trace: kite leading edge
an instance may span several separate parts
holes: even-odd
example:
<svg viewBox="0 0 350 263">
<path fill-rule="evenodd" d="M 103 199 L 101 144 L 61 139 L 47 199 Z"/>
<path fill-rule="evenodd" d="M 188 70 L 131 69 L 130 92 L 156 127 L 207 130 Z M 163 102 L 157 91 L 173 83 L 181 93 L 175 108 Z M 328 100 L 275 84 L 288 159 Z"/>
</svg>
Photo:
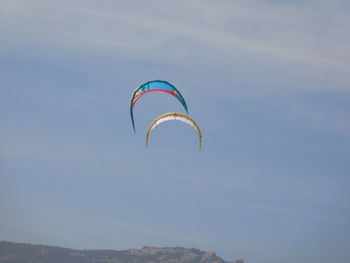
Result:
<svg viewBox="0 0 350 263">
<path fill-rule="evenodd" d="M 146 135 L 146 147 L 148 147 L 149 141 L 149 136 L 152 130 L 161 123 L 166 121 L 173 120 L 177 120 L 182 121 L 186 123 L 195 129 L 199 138 L 199 149 L 201 149 L 202 143 L 202 135 L 199 127 L 193 119 L 187 115 L 180 113 L 172 112 L 174 113 L 167 113 L 160 116 L 155 119 L 149 127 L 149 128 Z"/>
<path fill-rule="evenodd" d="M 173 85 L 166 81 L 160 80 L 152 80 L 154 81 L 149 81 L 139 86 L 134 92 L 131 99 L 130 108 L 130 113 L 132 124 L 134 131 L 135 132 L 136 132 L 134 119 L 133 112 L 133 108 L 136 103 L 140 98 L 142 96 L 150 92 L 156 91 L 160 91 L 165 92 L 173 96 L 178 99 L 186 111 L 187 114 L 188 112 L 187 105 L 182 95 L 181 94 Z"/>
</svg>

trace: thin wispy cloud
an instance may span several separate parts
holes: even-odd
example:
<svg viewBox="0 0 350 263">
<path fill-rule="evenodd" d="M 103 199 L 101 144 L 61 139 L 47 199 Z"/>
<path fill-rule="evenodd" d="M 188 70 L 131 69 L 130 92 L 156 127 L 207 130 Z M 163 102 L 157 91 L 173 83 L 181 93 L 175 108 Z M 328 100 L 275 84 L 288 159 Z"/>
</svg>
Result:
<svg viewBox="0 0 350 263">
<path fill-rule="evenodd" d="M 349 241 L 349 137 L 350 11 L 348 1 L 274 1 L 213 0 L 165 1 L 78 0 L 74 1 L 18 0 L 2 0 L 0 7 L 0 101 L 0 195 L 2 236 L 9 240 L 54 244 L 60 240 L 62 246 L 128 248 L 152 244 L 205 248 L 222 252 L 226 258 L 235 258 L 238 252 L 246 262 L 292 262 L 294 258 L 284 256 L 304 253 L 307 262 L 329 262 L 334 255 L 343 261 L 349 256 L 338 248 Z M 151 147 L 145 148 L 145 130 L 153 119 L 164 111 L 182 111 L 181 105 L 169 95 L 153 93 L 142 100 L 135 110 L 138 131 L 133 134 L 130 119 L 130 96 L 135 87 L 151 79 L 165 79 L 175 85 L 186 98 L 190 114 L 200 126 L 203 134 L 203 150 L 198 153 L 196 137 L 190 127 L 167 123 L 153 133 Z"/>
<path fill-rule="evenodd" d="M 316 129 L 323 130 L 327 130 L 331 132 L 334 132 L 346 138 L 350 139 L 350 121 L 349 110 L 344 109 L 342 110 L 333 110 L 329 108 L 319 107 L 321 106 L 310 105 L 302 104 L 304 105 L 292 106 L 289 110 L 290 114 L 295 118 L 302 119 L 308 124 Z"/>
<path fill-rule="evenodd" d="M 12 1 L 3 3 L 2 11 L 3 30 L 5 38 L 24 37 L 26 41 L 40 44 L 74 48 L 117 56 L 127 56 L 147 60 L 159 60 L 163 63 L 175 63 L 184 62 L 194 65 L 198 62 L 220 64 L 229 67 L 233 65 L 257 62 L 278 67 L 294 68 L 301 67 L 300 71 L 316 74 L 318 70 L 325 71 L 330 70 L 336 74 L 348 74 L 350 66 L 350 38 L 347 33 L 350 23 L 341 5 L 333 4 L 331 10 L 325 2 L 296 3 L 283 6 L 268 2 L 259 2 L 225 1 L 221 4 L 211 1 L 192 1 L 184 3 L 168 4 L 155 1 L 146 4 L 136 1 L 114 5 L 109 2 L 100 5 L 93 1 L 78 2 Z"/>
</svg>

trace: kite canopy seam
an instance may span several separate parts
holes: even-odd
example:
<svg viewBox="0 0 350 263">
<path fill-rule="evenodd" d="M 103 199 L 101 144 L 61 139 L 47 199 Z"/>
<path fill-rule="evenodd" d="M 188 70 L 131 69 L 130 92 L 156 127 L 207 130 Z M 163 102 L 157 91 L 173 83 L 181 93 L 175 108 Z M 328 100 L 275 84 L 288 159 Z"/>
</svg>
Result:
<svg viewBox="0 0 350 263">
<path fill-rule="evenodd" d="M 202 135 L 199 127 L 195 121 L 190 117 L 187 115 L 181 113 L 173 112 L 171 113 L 167 113 L 160 116 L 155 119 L 151 124 L 148 129 L 146 136 L 146 147 L 148 147 L 149 141 L 149 137 L 152 130 L 161 123 L 166 121 L 173 120 L 177 120 L 182 121 L 193 127 L 196 131 L 198 135 L 199 139 L 199 149 L 201 149 L 202 143 Z"/>
<path fill-rule="evenodd" d="M 166 81 L 160 80 L 152 80 L 154 81 L 149 81 L 141 85 L 137 88 L 135 90 L 132 96 L 130 106 L 130 113 L 132 124 L 135 133 L 136 131 L 133 113 L 133 108 L 138 100 L 140 99 L 140 97 L 150 92 L 157 91 L 161 91 L 169 94 L 173 96 L 178 99 L 186 111 L 187 114 L 188 112 L 187 105 L 182 95 L 181 94 L 173 85 Z"/>
</svg>

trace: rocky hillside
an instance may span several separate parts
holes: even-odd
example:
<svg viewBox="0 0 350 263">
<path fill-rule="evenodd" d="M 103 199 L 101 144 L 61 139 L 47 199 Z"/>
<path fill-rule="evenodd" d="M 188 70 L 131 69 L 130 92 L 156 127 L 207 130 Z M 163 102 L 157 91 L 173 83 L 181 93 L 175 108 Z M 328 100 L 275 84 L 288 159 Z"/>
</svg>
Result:
<svg viewBox="0 0 350 263">
<path fill-rule="evenodd" d="M 48 246 L 24 244 L 0 241 L 0 263 L 85 263 L 228 263 L 220 258 L 213 252 L 204 252 L 197 249 L 173 248 L 165 248 L 145 247 L 141 249 L 133 249 L 121 251 L 111 250 L 77 250 Z M 243 263 L 242 259 L 231 263 Z"/>
</svg>

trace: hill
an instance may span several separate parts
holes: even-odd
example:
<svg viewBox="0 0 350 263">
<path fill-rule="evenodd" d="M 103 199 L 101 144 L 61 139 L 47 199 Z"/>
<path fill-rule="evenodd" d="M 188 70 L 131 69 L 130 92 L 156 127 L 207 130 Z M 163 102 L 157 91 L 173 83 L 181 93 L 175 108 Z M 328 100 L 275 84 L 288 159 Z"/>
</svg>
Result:
<svg viewBox="0 0 350 263">
<path fill-rule="evenodd" d="M 229 263 L 218 257 L 214 252 L 204 252 L 197 249 L 187 249 L 178 247 L 174 248 L 167 248 L 145 247 L 141 249 L 117 250 L 77 250 L 50 246 L 16 243 L 4 241 L 0 241 L 0 263 L 74 263 Z M 243 263 L 242 259 L 231 263 Z"/>
</svg>

